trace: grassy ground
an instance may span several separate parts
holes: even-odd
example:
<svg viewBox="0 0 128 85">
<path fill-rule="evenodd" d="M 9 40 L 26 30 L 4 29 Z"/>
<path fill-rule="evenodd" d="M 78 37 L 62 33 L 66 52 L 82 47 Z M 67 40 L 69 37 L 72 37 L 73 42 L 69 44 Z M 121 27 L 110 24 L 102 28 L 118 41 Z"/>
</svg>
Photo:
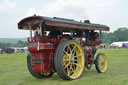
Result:
<svg viewBox="0 0 128 85">
<path fill-rule="evenodd" d="M 55 73 L 51 78 L 41 79 L 37 79 L 31 76 L 28 71 L 27 69 L 26 62 L 26 58 L 27 54 L 23 53 L 11 54 L 0 54 L 0 85 L 74 85 L 72 84 L 77 85 L 128 85 L 128 49 L 118 49 L 112 50 L 113 49 L 109 50 L 100 50 L 97 52 L 102 52 L 106 54 L 107 57 L 108 55 L 108 69 L 106 73 L 102 73 L 102 74 L 97 73 L 94 66 L 93 66 L 91 70 L 89 70 L 85 69 L 85 71 L 82 76 L 82 77 L 76 80 L 70 81 L 63 80 Z"/>
</svg>

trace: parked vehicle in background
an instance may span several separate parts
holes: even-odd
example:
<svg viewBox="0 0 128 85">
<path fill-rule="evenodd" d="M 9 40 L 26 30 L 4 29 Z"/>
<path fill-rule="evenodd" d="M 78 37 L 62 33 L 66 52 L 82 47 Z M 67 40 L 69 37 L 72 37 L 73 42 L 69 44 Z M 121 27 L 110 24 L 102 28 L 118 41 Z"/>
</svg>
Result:
<svg viewBox="0 0 128 85">
<path fill-rule="evenodd" d="M 128 41 L 122 41 L 118 42 L 114 42 L 111 44 L 110 45 L 110 46 L 122 48 L 128 48 Z"/>
<path fill-rule="evenodd" d="M 6 53 L 14 53 L 14 49 L 10 48 L 1 48 L 0 52 L 1 54 Z"/>
<path fill-rule="evenodd" d="M 0 50 L 0 54 L 9 53 L 21 53 L 28 52 L 28 48 L 26 47 L 11 47 L 9 48 L 1 48 Z"/>
</svg>

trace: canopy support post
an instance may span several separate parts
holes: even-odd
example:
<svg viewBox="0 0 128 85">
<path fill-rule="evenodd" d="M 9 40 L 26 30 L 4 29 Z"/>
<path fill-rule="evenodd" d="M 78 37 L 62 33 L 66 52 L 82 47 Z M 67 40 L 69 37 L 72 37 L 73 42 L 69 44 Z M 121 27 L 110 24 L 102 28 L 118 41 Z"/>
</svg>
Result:
<svg viewBox="0 0 128 85">
<path fill-rule="evenodd" d="M 42 36 L 42 25 L 41 24 L 39 25 L 40 29 L 40 36 Z"/>
<path fill-rule="evenodd" d="M 101 40 L 102 34 L 101 29 L 100 31 L 100 35 L 99 39 Z"/>
<path fill-rule="evenodd" d="M 30 25 L 29 24 L 30 36 L 30 42 L 32 42 L 32 30 Z"/>
</svg>

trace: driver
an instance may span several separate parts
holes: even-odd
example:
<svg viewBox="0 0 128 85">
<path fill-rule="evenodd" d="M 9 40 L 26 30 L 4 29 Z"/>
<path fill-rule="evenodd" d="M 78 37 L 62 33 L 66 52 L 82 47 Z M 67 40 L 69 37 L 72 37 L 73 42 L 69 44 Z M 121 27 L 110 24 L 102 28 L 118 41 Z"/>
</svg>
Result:
<svg viewBox="0 0 128 85">
<path fill-rule="evenodd" d="M 39 42 L 40 40 L 40 30 L 39 26 L 37 26 L 35 31 L 34 32 L 34 40 L 35 42 Z"/>
</svg>

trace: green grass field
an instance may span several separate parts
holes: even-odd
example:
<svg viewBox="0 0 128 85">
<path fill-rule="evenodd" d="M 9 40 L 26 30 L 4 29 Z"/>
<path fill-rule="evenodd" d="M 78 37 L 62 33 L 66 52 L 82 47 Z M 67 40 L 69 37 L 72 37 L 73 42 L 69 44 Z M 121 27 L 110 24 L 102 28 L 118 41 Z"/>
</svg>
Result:
<svg viewBox="0 0 128 85">
<path fill-rule="evenodd" d="M 107 57 L 108 55 L 108 68 L 106 72 L 101 74 L 97 73 L 94 66 L 93 66 L 91 70 L 87 70 L 86 68 L 83 74 L 79 79 L 71 81 L 62 80 L 56 73 L 50 78 L 41 79 L 37 79 L 31 76 L 28 71 L 27 68 L 26 62 L 26 58 L 27 54 L 23 53 L 11 54 L 0 54 L 0 85 L 128 85 L 128 49 L 113 49 L 109 50 L 98 50 L 98 52 L 102 52 L 106 54 Z"/>
</svg>

